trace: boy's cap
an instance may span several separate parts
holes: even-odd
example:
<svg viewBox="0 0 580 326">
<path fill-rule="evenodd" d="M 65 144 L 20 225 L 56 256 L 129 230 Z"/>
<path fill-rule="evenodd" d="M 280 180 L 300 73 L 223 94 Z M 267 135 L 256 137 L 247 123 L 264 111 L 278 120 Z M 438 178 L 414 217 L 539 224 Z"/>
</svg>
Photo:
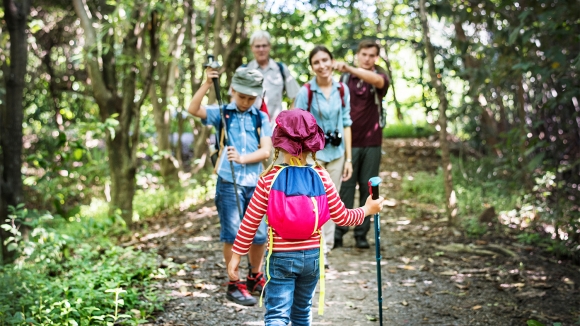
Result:
<svg viewBox="0 0 580 326">
<path fill-rule="evenodd" d="M 253 96 L 258 96 L 262 94 L 262 90 L 263 76 L 259 71 L 255 69 L 245 68 L 239 68 L 235 73 L 232 79 L 231 87 L 237 92 L 248 95 Z"/>
<path fill-rule="evenodd" d="M 323 149 L 325 145 L 325 139 L 323 130 L 318 125 L 313 115 L 305 110 L 297 108 L 290 110 L 284 110 L 277 116 L 276 121 L 277 126 L 275 127 L 272 138 L 274 148 L 280 148 L 294 156 L 300 156 L 303 151 L 312 152 L 316 152 Z"/>
</svg>

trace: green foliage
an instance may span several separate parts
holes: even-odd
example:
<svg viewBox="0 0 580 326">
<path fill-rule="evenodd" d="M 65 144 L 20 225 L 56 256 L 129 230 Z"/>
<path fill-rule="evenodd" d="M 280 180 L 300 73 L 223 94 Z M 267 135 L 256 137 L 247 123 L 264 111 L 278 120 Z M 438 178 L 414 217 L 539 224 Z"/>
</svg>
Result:
<svg viewBox="0 0 580 326">
<path fill-rule="evenodd" d="M 510 181 L 499 177 L 495 177 L 494 172 L 484 171 L 483 167 L 488 165 L 476 160 L 462 163 L 457 159 L 452 159 L 453 165 L 458 168 L 453 169 L 454 188 L 458 204 L 458 212 L 464 226 L 469 234 L 476 236 L 485 233 L 488 228 L 484 225 L 480 225 L 476 217 L 484 211 L 487 207 L 494 206 L 496 211 L 511 210 L 520 204 L 520 194 L 516 188 L 509 188 Z M 401 197 L 412 199 L 424 203 L 434 204 L 443 209 L 445 204 L 445 195 L 442 169 L 438 169 L 434 175 L 426 172 L 420 172 L 403 177 Z"/>
<path fill-rule="evenodd" d="M 445 199 L 445 193 L 443 185 L 443 174 L 439 172 L 434 175 L 421 171 L 411 176 L 407 176 L 403 177 L 402 190 L 402 197 L 411 199 L 419 202 L 439 205 L 444 205 Z"/>
<path fill-rule="evenodd" d="M 410 124 L 402 122 L 395 122 L 397 123 L 388 124 L 383 130 L 383 138 L 421 138 L 428 137 L 437 133 L 434 127 L 430 125 L 425 123 L 421 124 Z"/>
<path fill-rule="evenodd" d="M 155 252 L 143 252 L 130 247 L 122 247 L 114 244 L 109 237 L 109 232 L 119 227 L 108 219 L 100 220 L 83 218 L 77 223 L 66 223 L 70 226 L 64 229 L 62 219 L 45 216 L 30 233 L 28 240 L 17 242 L 17 250 L 22 254 L 15 264 L 0 266 L 0 324 L 15 325 L 34 323 L 38 325 L 92 325 L 135 324 L 144 322 L 154 311 L 162 309 L 165 298 L 164 294 L 155 284 L 155 279 L 166 277 L 170 270 L 158 267 L 160 262 Z M 16 212 L 15 216 L 26 219 L 32 214 L 22 209 Z M 73 224 L 78 224 L 78 227 L 69 227 Z M 166 261 L 170 268 L 174 265 Z"/>
<path fill-rule="evenodd" d="M 462 218 L 462 226 L 468 236 L 474 238 L 478 238 L 485 234 L 488 230 L 488 226 L 483 223 L 479 222 L 477 218 L 473 217 Z"/>
</svg>

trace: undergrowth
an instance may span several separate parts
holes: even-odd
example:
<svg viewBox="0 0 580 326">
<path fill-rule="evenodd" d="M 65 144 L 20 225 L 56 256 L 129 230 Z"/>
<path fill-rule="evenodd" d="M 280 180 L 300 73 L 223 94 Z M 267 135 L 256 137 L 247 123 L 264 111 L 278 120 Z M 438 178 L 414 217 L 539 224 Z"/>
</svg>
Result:
<svg viewBox="0 0 580 326">
<path fill-rule="evenodd" d="M 387 124 L 383 130 L 383 138 L 417 138 L 428 137 L 437 133 L 434 127 L 426 123 L 415 124 L 411 123 L 401 122 L 396 122 Z"/>
<path fill-rule="evenodd" d="M 90 205 L 81 206 L 77 215 L 65 218 L 26 210 L 22 205 L 12 211 L 10 218 L 2 227 L 13 235 L 9 249 L 16 251 L 19 258 L 12 264 L 0 266 L 0 325 L 134 325 L 146 322 L 154 312 L 162 309 L 167 296 L 157 281 L 166 277 L 178 266 L 169 261 L 162 262 L 154 250 L 143 252 L 130 247 L 123 247 L 116 243 L 116 236 L 126 231 L 119 216 L 108 216 L 108 204 L 102 200 L 93 199 Z M 206 185 L 196 185 L 172 191 L 159 189 L 139 191 L 134 199 L 135 218 L 149 217 L 163 211 L 179 211 L 208 197 Z M 26 241 L 15 221 L 24 222 L 30 230 Z"/>
<path fill-rule="evenodd" d="M 478 218 L 487 208 L 493 207 L 496 213 L 514 221 L 505 222 L 514 230 L 518 230 L 517 239 L 524 244 L 540 246 L 557 256 L 577 257 L 580 246 L 573 237 L 578 228 L 578 214 L 574 210 L 573 203 L 558 202 L 557 210 L 553 209 L 554 204 L 545 199 L 549 192 L 533 191 L 546 188 L 546 177 L 551 173 L 543 173 L 541 177 L 535 178 L 534 190 L 525 190 L 520 180 L 514 177 L 515 173 L 511 172 L 508 166 L 497 164 L 493 159 L 487 158 L 462 161 L 453 157 L 453 185 L 457 199 L 458 221 L 468 237 L 479 237 L 489 231 L 487 223 L 480 222 Z M 441 213 L 445 207 L 445 195 L 443 179 L 443 171 L 439 168 L 437 173 L 419 172 L 403 177 L 401 196 L 418 202 L 437 205 Z M 559 214 L 558 219 L 554 218 L 556 210 Z M 548 232 L 550 228 L 557 231 Z"/>
</svg>

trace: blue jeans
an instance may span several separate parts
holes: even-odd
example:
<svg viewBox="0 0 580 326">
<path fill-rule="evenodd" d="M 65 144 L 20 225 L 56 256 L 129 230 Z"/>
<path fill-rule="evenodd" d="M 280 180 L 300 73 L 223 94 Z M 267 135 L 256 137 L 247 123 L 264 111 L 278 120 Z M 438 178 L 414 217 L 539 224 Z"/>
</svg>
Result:
<svg viewBox="0 0 580 326">
<path fill-rule="evenodd" d="M 266 286 L 265 293 L 265 305 L 266 309 L 265 318 L 265 325 L 268 326 L 288 325 L 291 320 L 293 326 L 311 326 L 311 312 L 312 300 L 319 277 L 319 261 L 320 249 L 305 250 L 288 252 L 273 252 L 270 258 L 269 272 L 271 277 Z"/>
<path fill-rule="evenodd" d="M 220 241 L 231 244 L 234 242 L 236 236 L 242 220 L 238 212 L 234 187 L 233 183 L 227 182 L 218 177 L 216 188 L 215 202 L 220 220 Z M 245 213 L 255 189 L 255 187 L 249 187 L 237 185 L 238 193 L 243 216 Z M 267 226 L 263 219 L 254 238 L 253 244 L 261 245 L 266 243 L 267 239 Z"/>
</svg>

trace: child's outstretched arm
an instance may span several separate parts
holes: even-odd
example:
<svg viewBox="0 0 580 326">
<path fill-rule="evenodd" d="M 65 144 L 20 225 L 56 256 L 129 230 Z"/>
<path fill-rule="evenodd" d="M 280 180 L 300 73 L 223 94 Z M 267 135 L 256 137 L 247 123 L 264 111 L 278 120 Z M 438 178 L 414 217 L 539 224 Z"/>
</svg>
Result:
<svg viewBox="0 0 580 326">
<path fill-rule="evenodd" d="M 201 102 L 208 91 L 213 85 L 213 78 L 219 78 L 219 72 L 216 70 L 209 67 L 205 69 L 207 77 L 206 80 L 195 93 L 189 105 L 188 110 L 189 113 L 197 117 L 204 119 L 208 116 L 205 107 L 201 106 Z"/>
<path fill-rule="evenodd" d="M 383 196 L 375 200 L 369 197 L 364 206 L 353 209 L 347 209 L 339 196 L 335 186 L 327 172 L 323 169 L 321 175 L 326 190 L 331 218 L 338 226 L 354 226 L 362 224 L 365 216 L 366 216 L 378 213 L 382 208 Z"/>
</svg>

